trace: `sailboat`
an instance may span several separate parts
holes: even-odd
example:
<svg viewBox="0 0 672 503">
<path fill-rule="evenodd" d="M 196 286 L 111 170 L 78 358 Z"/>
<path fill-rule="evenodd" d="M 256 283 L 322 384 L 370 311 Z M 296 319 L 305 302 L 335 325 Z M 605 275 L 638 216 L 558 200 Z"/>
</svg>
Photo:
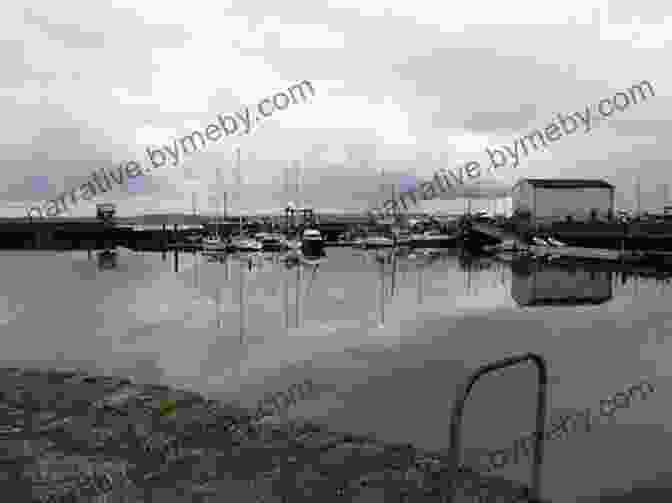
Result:
<svg viewBox="0 0 672 503">
<path fill-rule="evenodd" d="M 208 236 L 203 239 L 202 244 L 204 251 L 217 252 L 223 252 L 227 250 L 227 246 L 225 242 L 221 238 L 217 236 Z"/>
<path fill-rule="evenodd" d="M 216 231 L 214 236 L 207 236 L 202 240 L 203 251 L 214 252 L 221 252 L 226 251 L 227 247 L 226 243 L 222 240 L 220 232 L 219 204 L 217 204 L 216 227 Z M 219 168 L 217 168 L 217 184 L 219 189 L 219 183 L 221 176 L 221 172 Z"/>
<path fill-rule="evenodd" d="M 302 224 L 304 228 L 300 238 L 301 244 L 301 253 L 303 260 L 311 262 L 326 257 L 325 249 L 325 241 L 320 231 L 313 225 L 305 225 L 305 219 Z M 301 161 L 296 161 L 297 169 L 297 195 L 299 198 L 299 211 L 304 211 L 302 192 L 303 188 L 302 179 L 302 166 Z M 306 214 L 304 212 L 304 219 Z"/>
<path fill-rule="evenodd" d="M 262 251 L 263 245 L 255 239 L 244 235 L 240 235 L 233 237 L 229 246 L 233 251 L 246 252 L 257 252 Z"/>
<path fill-rule="evenodd" d="M 246 235 L 243 229 L 243 218 L 240 214 L 240 221 L 239 234 L 232 237 L 228 247 L 229 251 L 244 252 L 257 252 L 262 251 L 262 244 L 254 238 Z M 235 169 L 238 187 L 241 182 L 240 171 L 240 149 L 236 147 Z M 238 198 L 240 201 L 240 189 L 238 192 Z"/>
</svg>

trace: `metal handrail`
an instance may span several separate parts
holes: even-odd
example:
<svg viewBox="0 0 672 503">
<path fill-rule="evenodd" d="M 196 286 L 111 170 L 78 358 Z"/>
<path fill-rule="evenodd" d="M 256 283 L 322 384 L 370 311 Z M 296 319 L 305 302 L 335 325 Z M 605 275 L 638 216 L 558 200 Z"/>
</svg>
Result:
<svg viewBox="0 0 672 503">
<path fill-rule="evenodd" d="M 491 363 L 482 366 L 469 377 L 454 403 L 451 415 L 450 436 L 452 467 L 448 497 L 448 503 L 453 501 L 457 487 L 456 482 L 458 478 L 460 465 L 461 429 L 464 406 L 471 390 L 476 381 L 485 374 L 529 360 L 533 361 L 537 367 L 538 371 L 537 410 L 534 455 L 532 469 L 532 481 L 530 498 L 536 500 L 540 499 L 541 470 L 545 419 L 547 402 L 546 397 L 546 391 L 548 380 L 547 366 L 544 357 L 534 353 L 527 353 L 522 355 L 510 357 Z"/>
</svg>

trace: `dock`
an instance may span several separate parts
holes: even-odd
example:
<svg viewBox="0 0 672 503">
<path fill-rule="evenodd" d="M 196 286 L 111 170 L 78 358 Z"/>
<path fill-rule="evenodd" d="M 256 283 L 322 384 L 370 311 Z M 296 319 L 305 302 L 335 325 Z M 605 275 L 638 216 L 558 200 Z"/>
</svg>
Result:
<svg viewBox="0 0 672 503">
<path fill-rule="evenodd" d="M 615 250 L 611 249 L 568 246 L 558 247 L 531 245 L 526 248 L 529 252 L 538 257 L 565 258 L 584 260 L 607 262 L 619 263 L 631 265 L 647 265 L 659 267 L 672 267 L 672 252 L 653 250 Z"/>
<path fill-rule="evenodd" d="M 623 252 L 618 250 L 614 250 L 599 248 L 592 248 L 569 246 L 563 246 L 555 247 L 549 246 L 531 245 L 526 248 L 536 256 L 570 257 L 572 258 L 598 260 L 615 261 L 629 260 L 635 257 L 634 253 L 629 251 Z"/>
</svg>

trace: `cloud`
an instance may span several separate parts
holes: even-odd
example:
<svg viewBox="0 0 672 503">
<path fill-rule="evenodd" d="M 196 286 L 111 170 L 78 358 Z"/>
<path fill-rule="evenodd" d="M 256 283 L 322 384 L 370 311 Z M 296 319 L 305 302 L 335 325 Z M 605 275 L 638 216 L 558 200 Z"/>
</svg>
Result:
<svg viewBox="0 0 672 503">
<path fill-rule="evenodd" d="M 471 159 L 486 162 L 483 147 L 507 144 L 533 129 L 545 126 L 558 112 L 571 113 L 644 79 L 655 82 L 657 96 L 604 122 L 587 136 L 567 138 L 542 155 L 530 156 L 519 169 L 501 174 L 503 186 L 521 176 L 611 176 L 619 191 L 630 192 L 630 171 L 646 160 L 642 173 L 657 181 L 672 181 L 665 163 L 664 136 L 670 108 L 662 59 L 667 19 L 659 6 L 609 6 L 528 4 L 515 10 L 493 4 L 487 12 L 473 4 L 454 12 L 442 4 L 341 4 L 337 9 L 325 0 L 318 0 L 292 8 L 274 2 L 202 4 L 197 10 L 139 0 L 119 0 L 112 4 L 78 2 L 76 10 L 45 2 L 25 8 L 8 5 L 3 13 L 5 24 L 0 50 L 5 70 L 0 78 L 0 108 L 7 123 L 3 133 L 1 205 L 44 197 L 33 177 L 48 177 L 48 194 L 57 194 L 84 180 L 92 170 L 143 157 L 145 147 L 209 124 L 217 114 L 238 110 L 299 80 L 310 79 L 317 92 L 311 102 L 277 114 L 249 137 L 236 140 L 245 154 L 255 151 L 261 160 L 242 164 L 247 188 L 243 198 L 229 207 L 284 207 L 290 195 L 283 190 L 283 170 L 292 160 L 304 158 L 304 199 L 318 206 L 361 209 L 381 199 L 380 183 L 397 184 L 400 176 L 429 179 L 441 163 L 452 169 Z M 214 171 L 220 166 L 226 179 L 222 190 L 232 190 L 231 143 L 195 155 L 184 168 L 166 169 L 109 195 L 111 202 L 120 202 L 120 213 L 133 213 L 143 207 L 191 210 L 191 191 L 205 202 L 214 191 Z M 500 190 L 481 184 L 479 191 Z M 524 23 L 516 10 L 526 13 Z"/>
<path fill-rule="evenodd" d="M 76 24 L 62 24 L 50 22 L 47 16 L 35 13 L 32 9 L 26 8 L 24 14 L 24 19 L 26 24 L 36 26 L 52 40 L 57 40 L 63 42 L 66 48 L 92 48 L 96 49 L 104 48 L 105 44 L 105 37 L 104 33 L 91 31 L 86 31 Z"/>
</svg>

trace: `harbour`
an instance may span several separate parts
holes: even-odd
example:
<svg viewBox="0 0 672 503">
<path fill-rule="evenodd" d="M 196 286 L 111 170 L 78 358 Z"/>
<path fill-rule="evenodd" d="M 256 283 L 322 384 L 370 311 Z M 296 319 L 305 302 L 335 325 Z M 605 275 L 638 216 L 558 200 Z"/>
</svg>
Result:
<svg viewBox="0 0 672 503">
<path fill-rule="evenodd" d="M 525 217 L 519 209 L 509 216 L 467 212 L 449 217 L 426 214 L 379 219 L 353 215 L 332 217 L 291 203 L 282 216 L 217 216 L 214 220 L 195 214 L 132 219 L 116 217 L 114 205 L 99 205 L 96 219 L 7 223 L 0 261 L 15 274 L 36 261 L 53 263 L 40 274 L 31 265 L 28 275 L 63 287 L 63 279 L 47 278 L 57 270 L 68 283 L 64 291 L 81 291 L 66 302 L 78 302 L 78 312 L 91 312 L 88 330 L 80 325 L 88 318 L 49 324 L 56 332 L 57 362 L 46 344 L 44 362 L 39 361 L 34 339 L 27 334 L 21 343 L 31 345 L 29 361 L 22 361 L 20 344 L 8 352 L 6 365 L 41 373 L 65 367 L 107 379 L 125 379 L 151 390 L 131 392 L 152 396 L 151 386 L 165 386 L 177 393 L 196 393 L 202 402 L 215 403 L 229 411 L 226 419 L 269 435 L 302 435 L 310 429 L 324 442 L 357 443 L 360 449 L 387 452 L 383 458 L 413 445 L 404 460 L 406 471 L 420 459 L 431 459 L 445 474 L 436 485 L 421 468 L 419 493 L 409 485 L 394 489 L 399 496 L 416 491 L 415 502 L 434 494 L 464 494 L 465 485 L 484 484 L 526 501 L 566 501 L 598 489 L 588 483 L 571 491 L 564 482 L 569 465 L 580 471 L 569 444 L 531 450 L 532 479 L 521 475 L 521 465 L 476 459 L 504 452 L 492 446 L 508 443 L 523 421 L 521 398 L 512 399 L 508 420 L 489 431 L 486 418 L 505 388 L 533 390 L 530 370 L 508 369 L 497 385 L 481 384 L 467 422 L 462 417 L 460 387 L 485 369 L 529 361 L 540 362 L 538 412 L 572 409 L 604 388 L 602 381 L 585 386 L 592 372 L 588 359 L 577 367 L 574 344 L 556 340 L 553 335 L 570 329 L 575 338 L 584 329 L 588 354 L 601 344 L 613 345 L 613 319 L 632 320 L 641 298 L 664 298 L 672 276 L 672 262 L 665 218 L 634 218 L 629 221 L 598 220 L 596 210 L 588 220 L 569 223 L 539 219 L 540 207 Z M 88 483 L 131 499 L 148 490 L 145 481 L 159 476 L 190 451 L 177 436 L 166 449 L 152 446 L 138 461 L 142 464 L 158 456 L 162 464 L 139 471 L 125 451 L 122 475 L 96 475 Z M 274 417 L 249 411 L 255 407 L 253 397 L 271 393 L 270 386 L 291 388 L 298 378 L 320 390 Z M 639 343 L 655 347 L 655 364 L 630 367 L 631 381 L 652 375 L 660 376 L 659 349 L 667 322 L 665 308 L 646 305 L 644 319 L 663 318 L 647 331 L 646 342 L 623 331 L 624 348 Z M 354 468 L 349 481 L 331 486 L 338 477 L 331 472 L 321 488 L 346 494 L 348 484 L 361 484 L 352 494 L 363 495 L 361 468 Z M 44 309 L 69 312 L 75 308 L 33 298 L 30 304 L 12 299 L 15 313 Z M 13 475 L 20 487 L 34 494 L 36 487 L 30 462 Z M 35 328 L 30 317 L 11 315 L 9 307 L 5 326 Z M 401 402 L 407 411 L 424 410 L 422 427 L 412 415 L 397 413 Z M 64 336 L 89 332 L 96 336 L 90 341 Z M 564 181 L 561 187 L 591 185 L 596 182 Z M 651 422 L 650 402 L 637 413 Z M 292 483 L 284 476 L 275 477 L 272 485 Z M 481 432 L 463 439 L 462 428 Z M 621 418 L 616 432 L 632 426 Z M 553 180 L 533 182 L 545 186 L 559 185 Z M 442 435 L 447 420 L 451 423 L 450 436 Z M 652 461 L 645 469 L 654 470 L 660 461 Z M 605 442 L 607 437 L 593 436 L 590 441 Z M 376 466 L 383 478 L 386 462 Z M 624 376 L 614 370 L 610 381 Z M 416 397 L 415 388 L 430 390 Z M 71 481 L 61 491 L 74 491 Z M 606 322 L 609 330 L 593 329 Z M 119 434 L 107 429 L 106 438 Z M 571 323 L 562 310 L 572 312 Z M 51 441 L 49 425 L 44 441 Z M 376 395 L 375 408 L 367 403 Z"/>
<path fill-rule="evenodd" d="M 111 375 L 198 392 L 244 411 L 253 409 L 259 396 L 309 378 L 323 391 L 311 399 L 297 404 L 279 420 L 304 422 L 390 444 L 410 444 L 440 457 L 449 453 L 447 425 L 454 397 L 451 393 L 475 368 L 506 355 L 537 352 L 548 359 L 550 379 L 549 412 L 579 407 L 611 391 L 613 385 L 644 376 L 664 374 L 667 318 L 666 296 L 672 274 L 613 270 L 613 263 L 564 264 L 516 258 L 509 264 L 494 257 L 469 255 L 453 248 L 437 253 L 401 253 L 391 249 L 328 248 L 321 264 L 285 263 L 282 252 L 237 253 L 209 256 L 197 251 L 186 253 L 119 250 L 114 267 L 102 268 L 84 252 L 1 252 L 4 284 L 15 284 L 11 277 L 22 277 L 23 286 L 4 293 L 7 302 L 3 328 L 17 335 L 3 345 L 5 366 L 27 368 L 79 368 L 95 375 Z M 465 461 L 484 449 L 506 444 L 532 427 L 529 397 L 533 397 L 534 379 L 527 369 L 511 369 L 507 376 L 482 384 L 471 401 L 465 421 L 470 431 L 463 441 Z M 558 501 L 572 497 L 565 483 L 567 472 L 585 470 L 575 456 L 584 441 L 607 457 L 611 440 L 642 421 L 666 423 L 661 402 L 652 398 L 632 412 L 621 414 L 611 428 L 589 438 L 553 444 L 545 452 L 544 490 Z M 596 381 L 590 359 L 600 355 L 603 343 L 612 348 L 612 361 L 629 358 L 634 350 L 648 357 L 625 372 L 615 367 Z M 498 395 L 510 395 L 514 405 L 493 430 L 488 418 Z M 656 456 L 655 436 L 639 448 L 648 451 L 642 474 L 667 458 Z M 504 478 L 528 484 L 527 465 L 504 467 Z M 582 360 L 574 358 L 576 337 L 582 340 Z M 76 310 L 83 315 L 66 319 L 55 314 Z M 658 376 L 654 384 L 661 394 L 665 385 Z M 556 338 L 569 329 L 574 338 Z M 575 491 L 591 492 L 588 483 Z M 49 319 L 49 329 L 38 324 Z"/>
<path fill-rule="evenodd" d="M 668 396 L 672 383 L 672 207 L 667 133 L 668 71 L 662 63 L 671 18 L 643 2 L 514 5 L 466 3 L 450 12 L 440 3 L 254 5 L 249 2 L 201 2 L 198 6 L 141 2 L 69 9 L 47 2 L 4 8 L 2 108 L 6 119 L 0 192 L 0 500 L 12 503 L 660 503 L 672 500 L 669 441 L 672 419 Z"/>
</svg>

